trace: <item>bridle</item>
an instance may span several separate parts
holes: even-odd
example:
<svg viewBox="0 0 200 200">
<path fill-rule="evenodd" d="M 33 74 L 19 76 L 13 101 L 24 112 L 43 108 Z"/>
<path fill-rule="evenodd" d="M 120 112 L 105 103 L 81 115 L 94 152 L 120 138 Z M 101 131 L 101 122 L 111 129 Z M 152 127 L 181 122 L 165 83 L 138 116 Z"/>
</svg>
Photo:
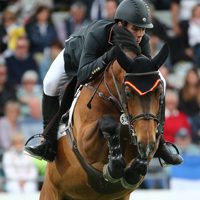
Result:
<svg viewBox="0 0 200 200">
<path fill-rule="evenodd" d="M 157 125 L 159 122 L 158 113 L 157 115 L 150 113 L 141 113 L 143 114 L 139 114 L 135 116 L 129 115 L 129 119 L 131 124 L 132 124 L 138 120 L 144 119 L 142 120 L 148 120 L 152 119 L 156 121 Z M 158 75 L 158 71 L 153 71 L 153 72 L 137 73 L 127 73 L 125 77 L 129 77 L 128 76 L 133 78 L 137 76 L 141 76 L 140 77 L 148 75 Z M 127 99 L 125 93 L 125 81 L 123 81 L 122 86 L 122 93 L 123 101 L 125 101 L 126 106 L 127 104 Z"/>
<path fill-rule="evenodd" d="M 150 120 L 150 119 L 154 120 L 157 124 L 157 129 L 156 133 L 158 134 L 162 132 L 163 126 L 162 128 L 163 123 L 161 118 L 162 114 L 161 107 L 163 106 L 164 94 L 164 89 L 162 89 L 162 92 L 159 99 L 160 109 L 158 113 L 156 115 L 152 113 L 142 113 L 134 116 L 129 113 L 128 111 L 127 104 L 127 100 L 125 92 L 125 78 L 124 79 L 120 90 L 119 85 L 116 76 L 115 77 L 111 64 L 113 63 L 110 63 L 107 67 L 102 75 L 102 76 L 99 83 L 96 88 L 90 84 L 86 84 L 85 86 L 94 91 L 94 92 L 89 102 L 91 107 L 91 102 L 95 94 L 96 94 L 104 101 L 111 103 L 116 109 L 120 116 L 120 123 L 129 127 L 129 132 L 132 138 L 133 145 L 137 145 L 137 140 L 136 133 L 133 126 L 134 123 L 139 120 Z M 111 68 L 111 72 L 112 78 L 114 84 L 114 88 L 117 92 L 117 96 L 113 95 L 112 89 L 110 87 L 107 82 L 106 72 L 108 71 L 109 67 Z M 136 73 L 127 73 L 125 77 L 129 76 L 143 76 L 153 74 L 158 74 L 158 71 L 152 71 L 154 72 Z M 103 82 L 109 94 L 109 96 L 105 95 L 103 92 L 99 91 L 99 87 L 102 82 Z M 163 83 L 164 82 L 160 81 L 162 88 L 164 88 Z"/>
</svg>

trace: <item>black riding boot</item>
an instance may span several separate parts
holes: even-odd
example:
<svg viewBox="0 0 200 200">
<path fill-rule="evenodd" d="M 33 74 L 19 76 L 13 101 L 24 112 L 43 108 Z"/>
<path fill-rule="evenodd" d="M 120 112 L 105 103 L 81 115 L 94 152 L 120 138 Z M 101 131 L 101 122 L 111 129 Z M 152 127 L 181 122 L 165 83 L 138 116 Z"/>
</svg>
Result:
<svg viewBox="0 0 200 200">
<path fill-rule="evenodd" d="M 25 152 L 29 154 L 31 156 L 35 157 L 39 159 L 43 159 L 48 161 L 52 161 L 55 159 L 57 148 L 57 135 L 59 123 L 59 119 L 55 121 L 55 122 L 52 127 L 48 130 L 45 129 L 50 121 L 55 115 L 57 112 L 59 108 L 59 97 L 57 96 L 54 97 L 48 96 L 43 93 L 42 107 L 43 121 L 45 132 L 44 130 L 43 137 L 45 138 L 42 142 L 41 144 L 34 146 L 25 146 Z"/>
<path fill-rule="evenodd" d="M 160 139 L 160 141 L 158 149 L 155 155 L 155 157 L 159 157 L 163 159 L 164 160 L 166 164 L 177 165 L 182 163 L 183 162 L 183 158 L 178 154 L 175 154 L 170 151 L 169 147 L 165 141 L 164 142 L 163 136 L 163 134 Z"/>
</svg>

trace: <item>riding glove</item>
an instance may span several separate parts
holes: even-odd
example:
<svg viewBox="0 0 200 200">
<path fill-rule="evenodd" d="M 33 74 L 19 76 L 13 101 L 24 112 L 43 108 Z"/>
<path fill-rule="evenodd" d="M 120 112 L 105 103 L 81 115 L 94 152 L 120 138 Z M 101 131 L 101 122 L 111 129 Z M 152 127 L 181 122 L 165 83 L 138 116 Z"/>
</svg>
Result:
<svg viewBox="0 0 200 200">
<path fill-rule="evenodd" d="M 141 54 L 141 50 L 140 46 L 136 43 L 134 36 L 123 26 L 120 26 L 116 24 L 116 25 L 113 26 L 113 41 L 112 39 L 113 44 L 117 45 L 121 47 L 123 49 L 125 48 L 135 52 L 138 56 L 139 55 Z"/>
</svg>

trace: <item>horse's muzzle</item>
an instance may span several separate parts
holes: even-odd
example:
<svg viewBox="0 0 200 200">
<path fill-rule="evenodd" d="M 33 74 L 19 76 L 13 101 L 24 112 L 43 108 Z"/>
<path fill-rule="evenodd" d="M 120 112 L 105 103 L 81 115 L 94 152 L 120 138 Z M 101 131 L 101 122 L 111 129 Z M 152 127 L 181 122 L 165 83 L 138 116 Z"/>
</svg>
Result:
<svg viewBox="0 0 200 200">
<path fill-rule="evenodd" d="M 146 143 L 140 143 L 139 141 L 138 146 L 138 151 L 141 158 L 145 160 L 146 159 L 153 153 L 155 148 L 156 144 L 155 142 L 144 144 Z"/>
</svg>

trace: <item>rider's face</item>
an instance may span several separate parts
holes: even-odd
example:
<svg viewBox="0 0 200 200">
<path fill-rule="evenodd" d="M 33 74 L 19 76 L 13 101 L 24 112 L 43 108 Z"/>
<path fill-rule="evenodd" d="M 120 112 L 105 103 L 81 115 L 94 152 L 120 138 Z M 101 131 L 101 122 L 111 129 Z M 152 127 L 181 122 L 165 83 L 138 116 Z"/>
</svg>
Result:
<svg viewBox="0 0 200 200">
<path fill-rule="evenodd" d="M 127 29 L 132 33 L 135 39 L 138 44 L 141 42 L 143 35 L 144 37 L 145 32 L 145 28 L 141 28 L 129 23 L 127 25 Z"/>
</svg>

